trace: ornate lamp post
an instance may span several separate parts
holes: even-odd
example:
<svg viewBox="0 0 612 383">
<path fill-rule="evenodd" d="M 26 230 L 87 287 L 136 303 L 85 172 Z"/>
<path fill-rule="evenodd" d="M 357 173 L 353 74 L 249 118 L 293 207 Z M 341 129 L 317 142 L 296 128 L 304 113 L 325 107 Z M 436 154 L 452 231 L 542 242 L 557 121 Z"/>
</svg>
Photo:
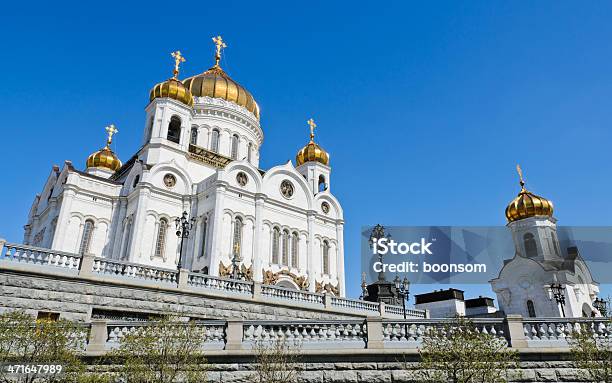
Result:
<svg viewBox="0 0 612 383">
<path fill-rule="evenodd" d="M 378 246 L 377 241 L 383 238 L 390 238 L 389 234 L 385 233 L 385 227 L 379 224 L 377 224 L 373 229 L 370 235 L 369 240 L 370 248 L 374 249 L 374 246 Z M 378 281 L 385 281 L 384 271 L 381 270 L 378 274 Z M 378 255 L 378 259 L 382 264 L 383 259 L 383 255 L 379 253 Z"/>
<path fill-rule="evenodd" d="M 549 287 L 549 297 L 551 300 L 554 298 L 557 304 L 561 307 L 562 317 L 565 317 L 564 307 L 565 303 L 565 288 L 562 284 L 553 282 Z"/>
<path fill-rule="evenodd" d="M 593 303 L 594 308 L 598 310 L 604 318 L 605 317 L 607 316 L 607 301 L 604 300 L 600 298 L 596 298 Z"/>
<path fill-rule="evenodd" d="M 231 278 L 233 279 L 244 280 L 247 278 L 244 274 L 240 269 L 240 265 L 241 259 L 239 258 L 240 248 L 239 242 L 234 245 L 234 250 L 232 260 L 232 267 Z"/>
<path fill-rule="evenodd" d="M 364 271 L 362 274 L 361 290 L 362 290 L 361 296 L 359 298 L 360 300 L 364 300 L 368 295 L 367 285 L 366 278 L 366 274 Z"/>
<path fill-rule="evenodd" d="M 409 289 L 410 283 L 406 276 L 400 283 L 400 278 L 396 275 L 394 281 L 397 291 L 398 295 L 402 298 L 403 316 L 405 321 L 407 319 L 406 308 L 406 302 L 409 298 Z M 405 335 L 407 338 L 408 332 L 407 327 L 407 323 L 404 323 L 405 329 Z"/>
<path fill-rule="evenodd" d="M 188 238 L 191 231 L 196 220 L 195 217 L 188 219 L 188 212 L 184 211 L 181 217 L 175 219 L 176 230 L 177 228 L 176 234 L 180 239 L 179 260 L 177 266 L 179 270 L 182 268 L 183 262 L 183 245 L 184 239 Z"/>
</svg>

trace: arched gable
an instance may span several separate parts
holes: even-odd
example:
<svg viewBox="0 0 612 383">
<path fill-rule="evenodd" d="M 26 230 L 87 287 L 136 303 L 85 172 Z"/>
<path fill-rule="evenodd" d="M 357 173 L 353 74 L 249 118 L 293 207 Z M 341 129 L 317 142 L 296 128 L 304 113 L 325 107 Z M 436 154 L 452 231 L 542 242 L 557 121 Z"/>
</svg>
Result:
<svg viewBox="0 0 612 383">
<path fill-rule="evenodd" d="M 300 208 L 308 210 L 312 210 L 313 206 L 313 195 L 306 181 L 300 173 L 295 170 L 290 160 L 284 165 L 280 165 L 272 168 L 266 172 L 263 178 L 263 183 L 262 192 L 272 199 L 282 202 L 288 201 L 287 203 Z M 290 181 L 294 188 L 293 194 L 289 199 L 281 194 L 281 183 L 285 180 Z"/>
</svg>

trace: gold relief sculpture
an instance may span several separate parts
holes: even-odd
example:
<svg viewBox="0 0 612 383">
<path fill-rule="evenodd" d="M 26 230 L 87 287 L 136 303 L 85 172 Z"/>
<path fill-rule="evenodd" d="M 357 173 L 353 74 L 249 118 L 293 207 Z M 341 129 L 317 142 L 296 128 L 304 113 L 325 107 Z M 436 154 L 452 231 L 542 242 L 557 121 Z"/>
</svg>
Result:
<svg viewBox="0 0 612 383">
<path fill-rule="evenodd" d="M 241 272 L 247 281 L 252 281 L 253 279 L 253 265 L 252 265 L 247 268 L 243 263 L 241 266 Z"/>
<path fill-rule="evenodd" d="M 231 273 L 231 264 L 227 266 L 224 266 L 222 262 L 220 262 L 219 267 L 219 276 L 222 277 L 229 277 Z"/>
<path fill-rule="evenodd" d="M 242 265 L 241 263 L 240 270 L 246 281 L 252 281 L 253 279 L 253 265 L 252 265 L 247 268 L 243 263 Z M 219 267 L 219 276 L 222 277 L 227 278 L 231 277 L 232 273 L 232 265 L 225 266 L 222 262 L 220 262 Z"/>
<path fill-rule="evenodd" d="M 339 295 L 339 291 L 338 284 L 334 285 L 330 284 L 332 283 L 323 284 L 323 282 L 316 281 L 315 286 L 315 292 L 320 293 L 326 292 L 334 295 L 337 296 Z"/>
<path fill-rule="evenodd" d="M 263 284 L 268 285 L 275 285 L 279 281 L 280 277 L 285 276 L 291 278 L 293 282 L 297 285 L 300 290 L 306 291 L 309 286 L 309 282 L 307 276 L 299 276 L 293 273 L 286 269 L 283 269 L 278 272 L 274 273 L 270 270 L 263 270 Z"/>
</svg>

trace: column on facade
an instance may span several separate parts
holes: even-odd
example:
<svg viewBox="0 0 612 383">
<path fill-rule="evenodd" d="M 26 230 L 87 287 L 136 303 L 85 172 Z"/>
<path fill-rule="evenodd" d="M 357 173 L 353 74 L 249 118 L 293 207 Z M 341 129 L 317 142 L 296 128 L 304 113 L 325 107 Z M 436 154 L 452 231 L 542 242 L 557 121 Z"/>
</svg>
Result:
<svg viewBox="0 0 612 383">
<path fill-rule="evenodd" d="M 213 213 L 213 224 L 211 244 L 211 252 L 210 256 L 211 262 L 209 271 L 212 276 L 219 276 L 219 264 L 221 257 L 222 227 L 223 209 L 226 185 L 217 185 L 215 193 L 215 207 Z"/>
<path fill-rule="evenodd" d="M 63 250 L 65 235 L 66 231 L 68 227 L 68 221 L 70 217 L 72 207 L 72 203 L 75 195 L 75 191 L 69 188 L 64 187 L 62 202 L 60 209 L 58 221 L 58 227 L 55 233 L 52 246 L 52 249 L 57 250 Z"/>
<path fill-rule="evenodd" d="M 262 257 L 264 253 L 264 249 L 262 247 L 265 241 L 262 240 L 263 231 L 262 227 L 263 223 L 263 209 L 265 202 L 265 197 L 258 193 L 255 197 L 255 220 L 253 240 L 253 277 L 254 281 L 261 282 L 263 281 L 262 263 Z"/>
<path fill-rule="evenodd" d="M 337 252 L 337 277 L 339 286 L 339 292 L 340 296 L 345 296 L 345 286 L 344 263 L 343 228 L 343 222 L 338 222 L 336 225 Z"/>
<path fill-rule="evenodd" d="M 135 217 L 132 230 L 133 230 L 132 239 L 130 246 L 129 253 L 132 254 L 131 260 L 135 260 L 140 258 L 143 256 L 141 252 L 143 247 L 142 244 L 144 238 L 146 215 L 148 204 L 150 197 L 150 190 L 147 184 L 141 183 L 139 186 Z"/>
<path fill-rule="evenodd" d="M 314 236 L 314 220 L 316 212 L 314 211 L 308 211 L 307 214 L 308 239 L 307 246 L 307 269 L 309 285 L 309 291 L 314 292 L 316 288 L 316 282 L 315 280 L 316 276 L 314 268 L 313 256 Z"/>
<path fill-rule="evenodd" d="M 121 197 L 119 201 L 119 208 L 117 216 L 114 218 L 115 226 L 113 233 L 113 248 L 112 253 L 110 259 L 121 259 L 121 247 L 124 236 L 125 228 L 124 221 L 125 221 L 127 206 L 127 198 Z"/>
</svg>

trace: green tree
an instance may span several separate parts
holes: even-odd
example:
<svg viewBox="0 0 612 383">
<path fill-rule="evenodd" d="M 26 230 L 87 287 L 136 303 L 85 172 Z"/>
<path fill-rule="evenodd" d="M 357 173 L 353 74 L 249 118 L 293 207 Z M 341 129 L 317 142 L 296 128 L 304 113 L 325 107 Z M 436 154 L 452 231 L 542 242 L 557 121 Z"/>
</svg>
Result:
<svg viewBox="0 0 612 383">
<path fill-rule="evenodd" d="M 516 351 L 509 350 L 505 339 L 479 331 L 472 321 L 462 318 L 456 318 L 440 327 L 433 328 L 425 334 L 422 346 L 419 350 L 421 360 L 419 364 L 419 377 L 423 382 L 481 383 L 504 383 L 508 381 L 508 372 L 514 368 L 518 368 L 518 355 Z"/>
<path fill-rule="evenodd" d="M 255 346 L 255 356 L 256 360 L 255 373 L 257 383 L 293 383 L 297 380 L 300 354 L 300 349 L 298 345 L 291 346 L 285 339 L 278 339 L 271 342 L 258 342 Z"/>
<path fill-rule="evenodd" d="M 122 338 L 119 348 L 110 354 L 111 358 L 122 365 L 119 375 L 126 381 L 132 383 L 171 383 L 175 382 L 190 383 L 205 381 L 206 375 L 206 361 L 202 348 L 206 335 L 204 327 L 198 325 L 194 322 L 183 322 L 171 317 L 164 317 L 140 326 Z"/>
<path fill-rule="evenodd" d="M 0 362 L 5 366 L 0 372 L 0 382 L 26 383 L 61 382 L 82 382 L 86 380 L 85 369 L 80 359 L 86 343 L 87 335 L 86 327 L 64 320 L 36 320 L 31 316 L 22 311 L 13 311 L 0 314 Z M 41 365 L 43 370 L 50 372 L 46 366 L 61 366 L 61 373 L 55 368 L 56 373 L 40 374 Z M 19 365 L 34 367 L 38 372 L 23 373 Z M 8 365 L 14 366 L 12 375 L 8 370 Z"/>
<path fill-rule="evenodd" d="M 610 335 L 610 328 L 612 328 L 612 322 L 601 325 L 607 327 L 606 334 L 600 333 L 599 323 L 587 324 L 582 324 L 578 331 L 574 331 L 569 341 L 571 347 L 572 355 L 577 367 L 586 371 L 589 375 L 592 381 L 610 383 L 612 382 L 612 339 Z"/>
</svg>

